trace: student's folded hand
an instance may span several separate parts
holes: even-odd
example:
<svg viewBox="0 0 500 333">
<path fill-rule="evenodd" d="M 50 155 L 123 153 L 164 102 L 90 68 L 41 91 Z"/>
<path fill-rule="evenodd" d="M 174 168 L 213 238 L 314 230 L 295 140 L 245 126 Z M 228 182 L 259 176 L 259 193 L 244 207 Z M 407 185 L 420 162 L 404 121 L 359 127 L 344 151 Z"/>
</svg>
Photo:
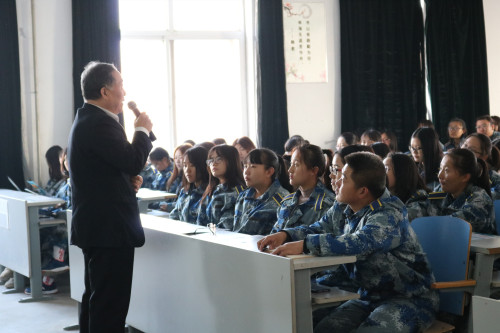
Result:
<svg viewBox="0 0 500 333">
<path fill-rule="evenodd" d="M 139 175 L 130 177 L 131 183 L 136 193 L 138 192 L 138 191 L 141 187 L 143 182 L 143 178 Z"/>
<path fill-rule="evenodd" d="M 296 241 L 294 242 L 290 242 L 280 246 L 275 249 L 272 253 L 272 254 L 281 256 L 294 255 L 302 254 L 303 252 L 304 241 Z"/>
<path fill-rule="evenodd" d="M 280 232 L 267 236 L 263 238 L 257 242 L 257 245 L 260 251 L 265 251 L 268 249 L 273 250 L 284 243 L 285 242 L 287 238 L 287 234 L 284 232 Z"/>
</svg>

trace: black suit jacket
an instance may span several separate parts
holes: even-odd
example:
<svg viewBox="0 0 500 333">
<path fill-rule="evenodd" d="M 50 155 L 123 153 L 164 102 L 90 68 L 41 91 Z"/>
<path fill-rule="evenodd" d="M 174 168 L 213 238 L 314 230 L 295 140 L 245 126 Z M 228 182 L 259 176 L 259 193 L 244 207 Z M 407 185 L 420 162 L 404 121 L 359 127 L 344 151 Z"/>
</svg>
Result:
<svg viewBox="0 0 500 333">
<path fill-rule="evenodd" d="M 140 131 L 135 132 L 132 143 L 128 142 L 123 127 L 116 121 L 96 106 L 85 103 L 82 108 L 78 109 L 70 134 L 68 146 L 69 170 L 72 189 L 72 197 L 73 209 L 71 235 L 71 243 L 81 248 L 98 247 L 136 247 L 141 246 L 145 243 L 144 233 L 140 220 L 136 196 L 130 180 L 131 176 L 138 175 L 144 166 L 152 146 L 150 138 L 144 133 Z"/>
</svg>

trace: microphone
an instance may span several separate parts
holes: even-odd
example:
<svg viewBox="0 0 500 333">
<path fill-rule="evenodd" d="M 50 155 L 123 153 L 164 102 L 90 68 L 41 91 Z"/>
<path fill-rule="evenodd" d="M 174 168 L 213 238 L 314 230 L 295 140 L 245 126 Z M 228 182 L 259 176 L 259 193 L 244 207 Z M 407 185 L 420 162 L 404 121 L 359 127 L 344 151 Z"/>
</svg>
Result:
<svg viewBox="0 0 500 333">
<path fill-rule="evenodd" d="M 139 117 L 140 113 L 139 109 L 137 108 L 137 104 L 133 101 L 129 101 L 127 105 L 130 110 L 132 110 L 136 117 Z M 149 136 L 151 141 L 155 141 L 156 140 L 156 136 L 154 135 L 152 131 L 150 131 L 150 135 Z"/>
</svg>

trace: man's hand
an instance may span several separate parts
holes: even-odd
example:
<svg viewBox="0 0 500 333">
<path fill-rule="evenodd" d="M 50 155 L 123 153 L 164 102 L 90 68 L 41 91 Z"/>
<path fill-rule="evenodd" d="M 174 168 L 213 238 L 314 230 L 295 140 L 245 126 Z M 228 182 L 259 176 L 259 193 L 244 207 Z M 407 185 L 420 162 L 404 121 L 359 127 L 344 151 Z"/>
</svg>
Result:
<svg viewBox="0 0 500 333">
<path fill-rule="evenodd" d="M 130 178 L 131 183 L 136 193 L 137 193 L 139 189 L 140 189 L 143 182 L 143 178 L 139 175 L 138 175 Z"/>
<path fill-rule="evenodd" d="M 141 112 L 139 116 L 135 119 L 134 123 L 134 127 L 142 127 L 146 128 L 150 133 L 152 130 L 152 126 L 153 126 L 151 121 L 147 114 L 143 112 Z"/>
<path fill-rule="evenodd" d="M 303 245 L 304 241 L 303 240 L 301 241 L 290 242 L 276 248 L 272 253 L 272 254 L 282 256 L 293 255 L 302 254 L 303 252 Z"/>
<path fill-rule="evenodd" d="M 257 242 L 258 249 L 261 251 L 265 251 L 266 249 L 273 250 L 284 243 L 285 242 L 287 238 L 287 234 L 284 232 L 279 232 L 265 237 Z"/>
</svg>

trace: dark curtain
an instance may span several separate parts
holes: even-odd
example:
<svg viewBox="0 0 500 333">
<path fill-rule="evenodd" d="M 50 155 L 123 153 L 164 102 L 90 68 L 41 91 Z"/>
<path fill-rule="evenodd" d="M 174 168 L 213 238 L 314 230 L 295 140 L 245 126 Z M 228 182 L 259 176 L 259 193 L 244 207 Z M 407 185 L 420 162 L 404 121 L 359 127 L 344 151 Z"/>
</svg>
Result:
<svg viewBox="0 0 500 333">
<path fill-rule="evenodd" d="M 281 0 L 258 0 L 258 71 L 257 69 L 258 82 L 257 96 L 258 102 L 258 121 L 257 132 L 258 136 L 257 141 L 258 146 L 269 148 L 282 155 L 285 141 L 288 139 L 289 134 L 288 130 L 287 107 L 286 85 L 284 51 L 283 22 L 283 9 Z"/>
<path fill-rule="evenodd" d="M 83 103 L 83 99 L 80 84 L 80 76 L 85 65 L 89 62 L 95 60 L 112 63 L 120 70 L 121 65 L 120 60 L 120 41 L 119 18 L 119 11 L 118 0 L 72 0 L 73 40 L 73 68 L 74 98 L 75 112 Z"/>
<path fill-rule="evenodd" d="M 365 129 L 374 128 L 379 130 L 388 129 L 393 130 L 399 139 L 398 146 L 402 148 L 408 145 L 409 139 L 419 120 L 424 119 L 426 111 L 425 102 L 424 51 L 424 25 L 420 0 L 340 0 L 341 56 L 341 106 L 341 131 L 353 131 L 359 134 Z"/>
<path fill-rule="evenodd" d="M 454 117 L 462 118 L 466 122 L 469 132 L 473 132 L 477 116 L 489 114 L 489 101 L 485 31 L 483 9 L 483 4 L 481 0 L 426 0 L 427 11 L 426 20 L 427 53 L 428 61 L 428 73 L 433 119 L 436 128 L 442 138 L 447 138 L 447 126 L 450 119 Z"/>
<path fill-rule="evenodd" d="M 23 189 L 25 183 L 23 171 L 22 142 L 21 109 L 20 75 L 19 60 L 18 32 L 15 0 L 1 0 L 0 5 L 0 99 L 2 103 L 2 120 L 0 123 L 0 188 L 14 188 L 7 179 L 8 175 L 18 186 Z"/>
</svg>

